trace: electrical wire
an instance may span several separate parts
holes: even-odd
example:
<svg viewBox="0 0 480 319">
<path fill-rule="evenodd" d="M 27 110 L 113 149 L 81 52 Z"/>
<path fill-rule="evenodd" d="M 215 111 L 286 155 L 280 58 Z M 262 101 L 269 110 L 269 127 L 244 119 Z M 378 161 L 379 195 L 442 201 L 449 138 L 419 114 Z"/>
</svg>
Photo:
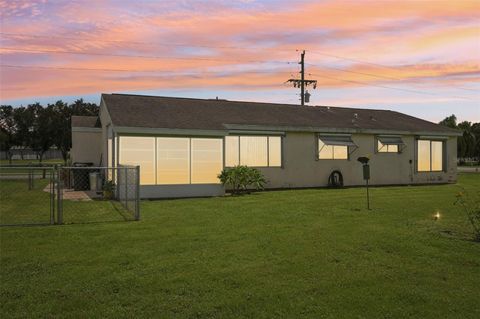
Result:
<svg viewBox="0 0 480 319">
<path fill-rule="evenodd" d="M 414 90 L 410 89 L 400 88 L 388 86 L 373 84 L 368 83 L 359 81 L 352 80 L 348 80 L 322 75 L 309 73 L 309 75 L 313 76 L 317 76 L 328 79 L 334 80 L 351 83 L 364 85 L 365 86 L 369 86 L 387 89 L 407 92 L 426 95 L 435 96 L 443 96 L 441 95 L 429 92 Z M 453 96 L 453 97 L 461 99 L 469 100 L 473 100 L 471 99 L 466 97 L 460 96 Z"/>
<path fill-rule="evenodd" d="M 134 55 L 122 54 L 115 54 L 92 52 L 83 52 L 64 50 L 57 50 L 35 49 L 27 49 L 7 47 L 0 47 L 0 50 L 4 50 L 26 52 L 46 53 L 61 54 L 91 55 L 98 56 L 128 57 L 139 58 L 162 59 L 188 60 L 213 61 L 237 62 L 244 63 L 271 63 L 290 64 L 290 61 L 270 61 L 248 60 L 233 60 L 214 58 L 188 57 L 161 56 Z"/>
</svg>

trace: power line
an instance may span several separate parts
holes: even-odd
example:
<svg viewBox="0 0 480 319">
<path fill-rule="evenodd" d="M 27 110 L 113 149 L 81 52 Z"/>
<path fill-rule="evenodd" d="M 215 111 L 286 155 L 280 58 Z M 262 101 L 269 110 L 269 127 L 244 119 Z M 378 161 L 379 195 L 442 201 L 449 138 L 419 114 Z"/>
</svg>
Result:
<svg viewBox="0 0 480 319">
<path fill-rule="evenodd" d="M 383 68 L 390 69 L 396 71 L 400 70 L 397 67 L 389 66 L 383 64 L 375 63 L 355 58 L 351 58 L 343 56 L 336 55 L 322 52 L 309 50 L 307 51 L 316 54 L 335 58 L 345 60 L 356 62 L 361 64 L 370 65 Z M 337 70 L 354 73 L 373 76 L 377 77 L 382 78 L 397 80 L 402 80 L 402 79 L 390 77 L 380 76 L 368 73 L 361 73 L 337 68 Z M 461 87 L 454 87 L 457 89 L 461 89 L 461 90 L 477 92 L 477 91 L 478 90 Z M 335 68 L 329 67 L 333 69 Z"/>
<path fill-rule="evenodd" d="M 171 43 L 149 42 L 137 41 L 115 40 L 102 39 L 97 41 L 109 43 L 124 43 L 142 45 L 148 45 L 169 46 L 192 47 L 214 48 L 235 49 L 241 49 L 241 47 L 231 46 L 216 46 L 206 45 L 198 44 L 200 45 L 185 43 Z M 84 37 L 55 36 L 33 35 L 29 34 L 13 33 L 0 32 L 0 35 L 14 37 L 24 37 L 46 39 L 58 38 L 59 39 L 73 40 L 77 41 L 81 40 L 86 41 L 91 41 Z"/>
<path fill-rule="evenodd" d="M 270 61 L 248 60 L 232 60 L 213 58 L 189 57 L 160 56 L 133 55 L 123 54 L 115 54 L 92 52 L 81 52 L 65 50 L 57 50 L 35 49 L 27 49 L 7 47 L 0 47 L 0 50 L 4 50 L 26 52 L 46 53 L 61 54 L 68 54 L 87 55 L 102 56 L 125 57 L 143 58 L 158 59 L 165 59 L 188 60 L 213 61 L 235 62 L 246 63 L 271 63 L 290 64 L 290 61 Z"/>
<path fill-rule="evenodd" d="M 321 65 L 313 64 L 308 64 L 308 65 L 317 67 L 340 71 L 343 72 L 351 73 L 370 76 L 383 79 L 399 81 L 404 81 L 407 79 L 403 79 L 395 77 L 385 76 L 373 74 L 372 73 L 362 72 L 333 67 Z M 455 86 L 454 89 L 460 89 L 468 91 L 478 92 L 477 90 L 460 87 Z"/>
<path fill-rule="evenodd" d="M 45 50 L 21 49 L 9 48 L 5 48 L 3 49 L 30 52 L 78 54 L 108 56 L 127 57 L 161 59 L 197 60 L 212 61 L 244 62 L 249 63 L 285 63 L 289 64 L 295 62 L 279 61 L 257 61 L 225 60 L 213 58 L 189 57 L 178 57 L 135 55 L 121 54 L 92 53 L 71 51 Z M 175 43 L 146 42 L 138 41 L 112 40 L 102 39 L 101 42 L 118 43 L 123 43 L 147 45 L 173 46 L 188 47 L 220 48 L 225 49 L 238 49 L 245 50 L 246 46 L 218 46 L 201 44 Z M 343 60 L 351 61 L 362 64 L 385 68 L 398 71 L 397 67 L 376 63 L 356 58 L 349 57 L 313 50 L 305 50 L 311 53 Z M 23 37 L 49 39 L 54 38 L 74 40 L 81 40 L 88 41 L 89 39 L 82 37 L 51 36 L 16 33 L 0 32 L 0 34 L 9 37 Z M 398 78 L 377 75 L 369 73 L 364 73 L 356 71 L 345 70 L 340 68 L 325 67 L 341 71 L 372 76 L 380 78 L 396 80 L 403 80 Z M 461 87 L 455 87 L 455 89 L 477 92 L 478 90 Z M 290 52 L 290 49 L 275 49 L 275 51 Z"/>
<path fill-rule="evenodd" d="M 156 73 L 175 74 L 188 76 L 191 75 L 195 75 L 199 73 L 208 74 L 216 74 L 221 73 L 226 71 L 220 70 L 215 72 L 209 71 L 204 71 L 185 73 L 181 73 L 176 71 L 162 70 L 150 70 L 128 69 L 120 69 L 98 68 L 90 68 L 68 67 L 40 66 L 30 65 L 18 65 L 4 64 L 0 64 L 0 67 L 11 68 L 39 69 L 59 70 L 74 71 L 94 71 L 117 72 L 121 72 L 144 73 Z M 278 72 L 278 69 L 274 69 L 270 70 L 260 70 L 250 71 L 232 72 L 235 73 L 253 73 L 258 74 L 287 73 L 291 73 L 288 71 Z"/>
<path fill-rule="evenodd" d="M 400 88 L 381 85 L 372 84 L 364 82 L 358 81 L 341 79 L 332 77 L 324 76 L 326 75 L 310 74 L 309 72 L 309 75 L 317 76 L 321 76 L 323 78 L 335 80 L 339 81 L 352 83 L 359 84 L 367 86 L 377 87 L 387 89 L 395 90 L 413 93 L 428 95 L 435 96 L 443 96 L 441 95 L 429 92 Z M 453 97 L 462 99 L 471 100 L 473 99 L 461 96 L 453 96 Z"/>
</svg>

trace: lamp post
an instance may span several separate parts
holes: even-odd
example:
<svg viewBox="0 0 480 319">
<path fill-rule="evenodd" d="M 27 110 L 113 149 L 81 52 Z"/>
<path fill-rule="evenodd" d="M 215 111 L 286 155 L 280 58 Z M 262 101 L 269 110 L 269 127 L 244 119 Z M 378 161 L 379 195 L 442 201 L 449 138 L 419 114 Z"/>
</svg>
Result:
<svg viewBox="0 0 480 319">
<path fill-rule="evenodd" d="M 369 158 L 367 157 L 360 157 L 357 159 L 361 164 L 362 162 L 363 172 L 363 178 L 366 182 L 367 200 L 367 209 L 370 210 L 369 191 L 369 187 L 370 171 Z"/>
</svg>

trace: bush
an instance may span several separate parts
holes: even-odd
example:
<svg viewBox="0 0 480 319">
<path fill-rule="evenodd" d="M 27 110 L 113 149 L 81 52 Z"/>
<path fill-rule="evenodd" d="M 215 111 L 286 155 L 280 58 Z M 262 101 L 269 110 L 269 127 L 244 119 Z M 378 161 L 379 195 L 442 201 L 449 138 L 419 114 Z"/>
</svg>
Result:
<svg viewBox="0 0 480 319">
<path fill-rule="evenodd" d="M 246 192 L 250 189 L 263 190 L 266 183 L 266 181 L 262 173 L 258 169 L 245 166 L 236 166 L 232 168 L 225 168 L 218 176 L 221 182 L 225 186 L 230 187 L 232 194 L 238 194 L 242 192 Z"/>
<path fill-rule="evenodd" d="M 103 185 L 102 189 L 103 191 L 103 195 L 104 199 L 109 200 L 113 198 L 113 196 L 115 189 L 116 185 L 115 184 L 112 180 L 106 180 Z"/>
<path fill-rule="evenodd" d="M 472 226 L 474 233 L 474 240 L 480 242 L 480 194 L 475 198 L 470 196 L 468 192 L 464 188 L 456 195 L 457 199 L 454 205 L 460 205 L 464 210 L 467 216 L 467 218 Z"/>
</svg>

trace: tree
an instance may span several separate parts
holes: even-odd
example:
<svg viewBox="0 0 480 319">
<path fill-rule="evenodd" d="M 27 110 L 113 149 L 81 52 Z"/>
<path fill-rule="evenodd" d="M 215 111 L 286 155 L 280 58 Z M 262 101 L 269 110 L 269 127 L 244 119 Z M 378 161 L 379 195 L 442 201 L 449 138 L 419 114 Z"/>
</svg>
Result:
<svg viewBox="0 0 480 319">
<path fill-rule="evenodd" d="M 15 146 L 18 146 L 24 148 L 30 147 L 30 142 L 32 134 L 33 126 L 34 116 L 32 112 L 33 108 L 27 108 L 22 106 L 17 108 L 14 108 L 14 112 L 13 116 L 16 128 L 16 131 L 14 137 Z M 20 154 L 23 160 L 23 153 Z"/>
<path fill-rule="evenodd" d="M 475 123 L 471 125 L 471 130 L 475 137 L 475 144 L 473 148 L 473 157 L 476 157 L 480 163 L 480 123 Z"/>
<path fill-rule="evenodd" d="M 439 124 L 448 127 L 453 128 L 457 128 L 457 119 L 455 115 L 453 113 L 452 115 L 447 117 L 443 120 L 439 122 Z"/>
<path fill-rule="evenodd" d="M 476 136 L 472 130 L 472 126 L 471 122 L 465 121 L 458 124 L 458 128 L 462 130 L 463 133 L 461 137 L 458 138 L 458 143 L 459 149 L 458 156 L 462 158 L 471 157 L 475 157 Z"/>
<path fill-rule="evenodd" d="M 97 116 L 100 108 L 94 103 L 87 103 L 82 100 L 84 99 L 78 99 L 72 104 L 68 105 L 60 100 L 54 104 L 49 106 L 53 111 L 53 125 L 55 129 L 53 136 L 53 142 L 61 152 L 64 161 L 67 162 L 68 153 L 71 147 L 71 117 L 74 115 L 93 116 Z"/>
<path fill-rule="evenodd" d="M 12 106 L 8 105 L 2 105 L 0 108 L 0 150 L 5 151 L 8 157 L 10 165 L 12 161 L 12 156 L 11 149 L 15 144 L 15 132 L 16 132 L 14 116 L 14 110 Z"/>
<path fill-rule="evenodd" d="M 31 124 L 29 145 L 37 154 L 40 162 L 42 162 L 44 153 L 48 150 L 54 145 L 53 138 L 55 133 L 55 129 L 53 119 L 53 108 L 49 106 L 46 108 L 42 107 L 39 103 L 28 105 L 27 109 L 33 116 L 33 120 Z"/>
</svg>

